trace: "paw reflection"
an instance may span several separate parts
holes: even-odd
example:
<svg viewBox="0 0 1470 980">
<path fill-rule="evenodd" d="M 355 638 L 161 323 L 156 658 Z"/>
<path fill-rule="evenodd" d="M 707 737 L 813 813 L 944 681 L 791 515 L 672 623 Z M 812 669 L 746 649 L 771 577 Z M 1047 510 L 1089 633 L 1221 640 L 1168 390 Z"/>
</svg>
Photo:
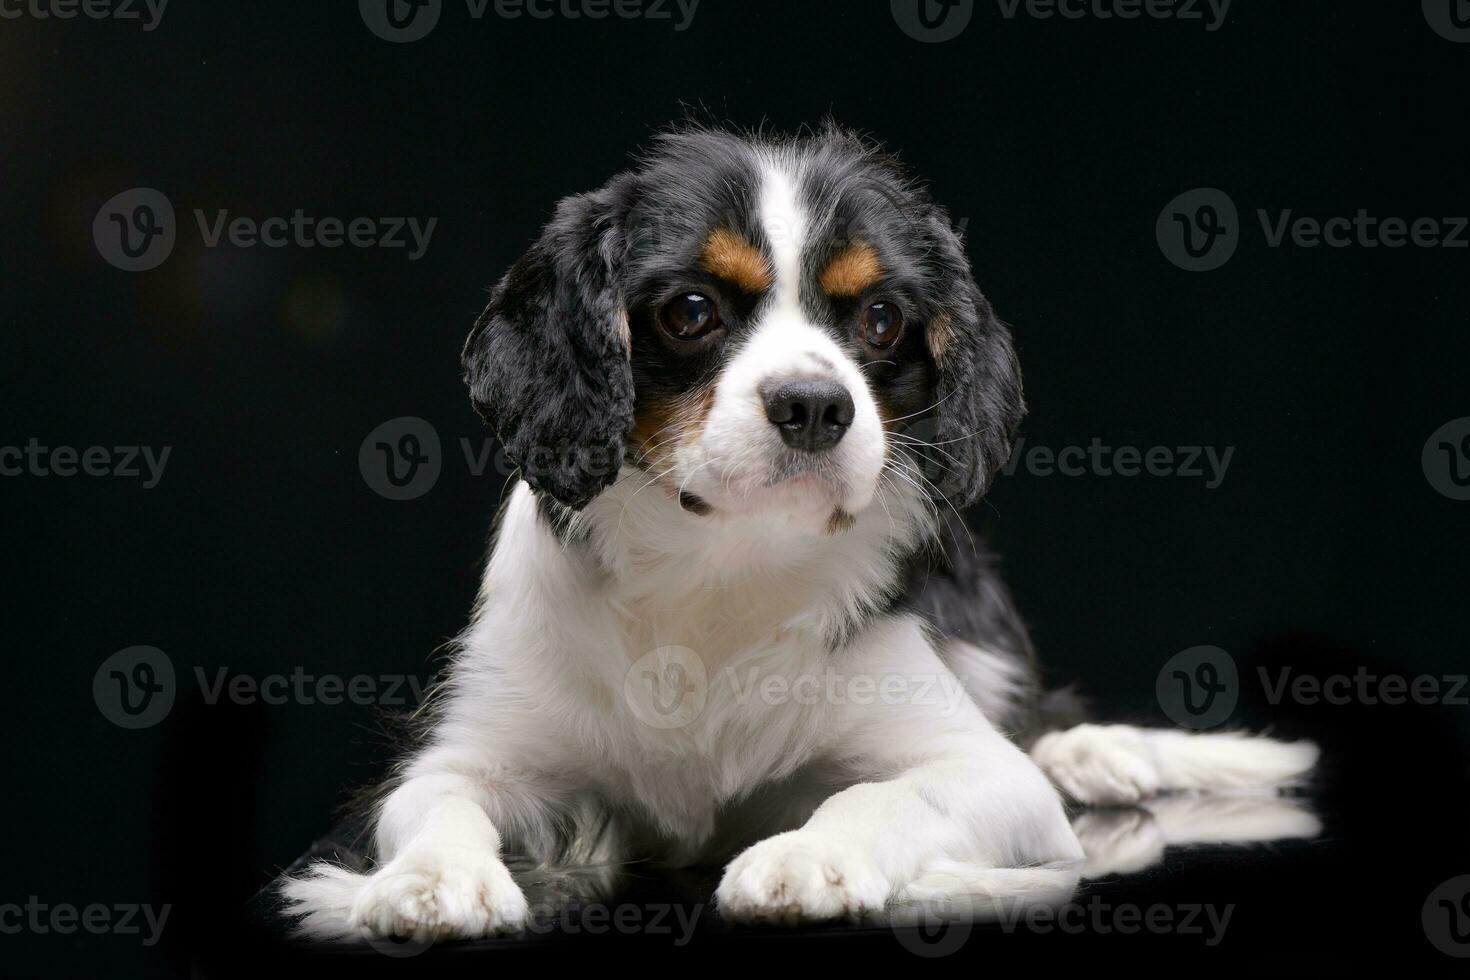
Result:
<svg viewBox="0 0 1470 980">
<path fill-rule="evenodd" d="M 1154 798 L 1134 808 L 1086 810 L 1074 817 L 1073 826 L 1087 856 L 1081 876 L 1085 879 L 1136 873 L 1161 863 L 1167 847 L 1211 845 L 1244 845 L 1291 839 L 1312 839 L 1321 832 L 1321 822 L 1302 798 L 1270 795 L 1214 796 L 1173 795 Z"/>
</svg>

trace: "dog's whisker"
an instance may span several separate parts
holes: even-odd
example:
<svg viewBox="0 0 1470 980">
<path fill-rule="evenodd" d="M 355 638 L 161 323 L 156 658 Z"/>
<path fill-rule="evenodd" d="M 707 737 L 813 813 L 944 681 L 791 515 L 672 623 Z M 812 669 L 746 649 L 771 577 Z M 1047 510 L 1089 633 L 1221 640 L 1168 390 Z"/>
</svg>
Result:
<svg viewBox="0 0 1470 980">
<path fill-rule="evenodd" d="M 959 389 L 957 387 L 945 396 L 929 406 L 916 412 L 888 420 L 890 424 L 896 422 L 904 421 L 908 419 L 918 417 L 938 408 L 946 401 L 957 393 Z"/>
</svg>

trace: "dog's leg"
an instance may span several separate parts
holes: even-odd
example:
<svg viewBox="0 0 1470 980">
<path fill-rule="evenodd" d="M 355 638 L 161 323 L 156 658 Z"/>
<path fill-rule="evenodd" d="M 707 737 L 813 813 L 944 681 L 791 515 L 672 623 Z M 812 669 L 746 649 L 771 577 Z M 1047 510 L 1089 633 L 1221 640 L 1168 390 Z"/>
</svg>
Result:
<svg viewBox="0 0 1470 980">
<path fill-rule="evenodd" d="M 528 917 L 527 901 L 500 857 L 501 837 L 496 824 L 527 829 L 547 824 L 544 805 L 513 777 L 454 764 L 454 758 L 432 752 L 416 761 L 378 809 L 376 825 L 378 866 L 366 876 L 322 863 L 281 888 L 294 913 L 303 915 L 302 931 L 321 938 L 402 936 L 422 941 L 479 937 L 521 929 Z"/>
<path fill-rule="evenodd" d="M 527 918 L 527 901 L 500 857 L 501 838 L 486 809 L 497 804 L 488 797 L 494 791 L 486 780 L 447 774 L 410 775 L 384 802 L 378 819 L 377 838 L 380 865 L 357 899 L 351 913 L 352 924 L 363 934 L 409 936 L 421 939 L 475 938 L 521 928 Z"/>
<path fill-rule="evenodd" d="M 1010 869 L 1065 862 L 1076 867 L 1059 870 L 1058 877 L 1074 882 L 1083 855 L 1055 791 L 1023 752 L 994 730 L 934 652 L 916 624 L 901 618 L 878 628 L 858 647 L 844 651 L 844 672 L 863 686 L 850 685 L 830 709 L 832 762 L 865 780 L 828 797 L 801 828 L 771 837 L 747 849 L 728 866 L 715 897 L 723 914 L 736 920 L 787 923 L 857 916 L 877 909 L 935 867 Z M 856 696 L 859 689 L 887 692 L 870 698 Z"/>
<path fill-rule="evenodd" d="M 1161 792 L 1173 790 L 1209 791 L 1280 788 L 1298 783 L 1314 766 L 1320 752 L 1309 742 L 1286 743 L 1243 733 L 1198 733 L 1117 725 L 1083 725 L 1042 736 L 1031 749 L 1031 756 L 1062 790 L 1078 802 L 1092 804 L 1132 804 Z"/>
</svg>

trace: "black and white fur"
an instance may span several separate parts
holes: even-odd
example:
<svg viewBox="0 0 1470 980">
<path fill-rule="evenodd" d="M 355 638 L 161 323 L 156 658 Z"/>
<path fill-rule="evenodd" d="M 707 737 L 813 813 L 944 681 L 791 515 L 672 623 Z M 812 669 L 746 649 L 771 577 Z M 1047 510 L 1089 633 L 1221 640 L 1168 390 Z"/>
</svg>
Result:
<svg viewBox="0 0 1470 980">
<path fill-rule="evenodd" d="M 729 860 L 715 900 L 731 920 L 794 922 L 857 916 L 909 895 L 937 875 L 984 894 L 1063 893 L 1076 883 L 1083 855 L 1055 786 L 1082 803 L 1130 803 L 1166 790 L 1287 785 L 1314 765 L 1315 748 L 1247 737 L 1084 725 L 1055 732 L 1025 630 L 981 543 L 970 541 L 955 515 L 978 498 L 1004 459 L 1023 410 L 1020 374 L 1009 334 L 977 287 L 947 215 L 868 142 L 833 127 L 789 140 L 684 127 L 660 138 L 651 154 L 596 192 L 564 199 L 540 238 L 497 285 L 462 357 L 472 400 L 523 472 L 503 509 L 477 603 L 421 743 L 403 763 L 375 809 L 376 866 L 366 875 L 322 863 L 283 888 L 310 936 L 476 937 L 521 928 L 529 906 L 502 860 L 503 846 L 542 862 L 614 862 L 647 856 L 677 864 Z M 840 442 L 820 454 L 791 451 L 762 407 L 763 385 L 785 378 L 834 380 L 852 395 L 852 419 Z M 759 289 L 723 280 L 700 265 L 701 247 L 720 226 L 759 251 L 769 281 Z M 717 336 L 684 346 L 659 331 L 660 306 L 690 290 L 713 297 L 723 317 Z M 833 255 L 861 241 L 882 269 L 856 296 L 829 296 L 819 282 Z M 891 351 L 867 349 L 858 323 L 878 298 L 902 308 L 906 332 Z M 697 700 L 675 724 L 651 720 L 637 692 L 670 681 Z"/>
</svg>

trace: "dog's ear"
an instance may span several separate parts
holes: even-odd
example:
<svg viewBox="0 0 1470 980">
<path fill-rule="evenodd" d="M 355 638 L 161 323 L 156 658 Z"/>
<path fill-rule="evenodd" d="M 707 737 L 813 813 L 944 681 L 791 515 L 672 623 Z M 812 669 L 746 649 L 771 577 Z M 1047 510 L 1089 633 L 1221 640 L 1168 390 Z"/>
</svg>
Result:
<svg viewBox="0 0 1470 980">
<path fill-rule="evenodd" d="M 527 483 L 572 508 L 582 508 L 616 478 L 633 421 L 633 395 L 628 318 L 621 282 L 624 247 L 622 225 L 627 178 L 619 177 L 599 191 L 564 199 L 537 241 L 496 286 L 464 347 L 461 362 L 475 409 L 490 426 Z"/>
<path fill-rule="evenodd" d="M 942 210 L 935 208 L 925 221 L 932 246 L 928 259 L 939 290 L 939 307 L 928 323 L 927 343 L 937 371 L 933 446 L 943 451 L 937 454 L 935 485 L 959 508 L 979 500 L 1009 457 L 1014 433 L 1025 413 L 1020 366 L 1008 331 L 974 281 L 962 242 Z"/>
</svg>

